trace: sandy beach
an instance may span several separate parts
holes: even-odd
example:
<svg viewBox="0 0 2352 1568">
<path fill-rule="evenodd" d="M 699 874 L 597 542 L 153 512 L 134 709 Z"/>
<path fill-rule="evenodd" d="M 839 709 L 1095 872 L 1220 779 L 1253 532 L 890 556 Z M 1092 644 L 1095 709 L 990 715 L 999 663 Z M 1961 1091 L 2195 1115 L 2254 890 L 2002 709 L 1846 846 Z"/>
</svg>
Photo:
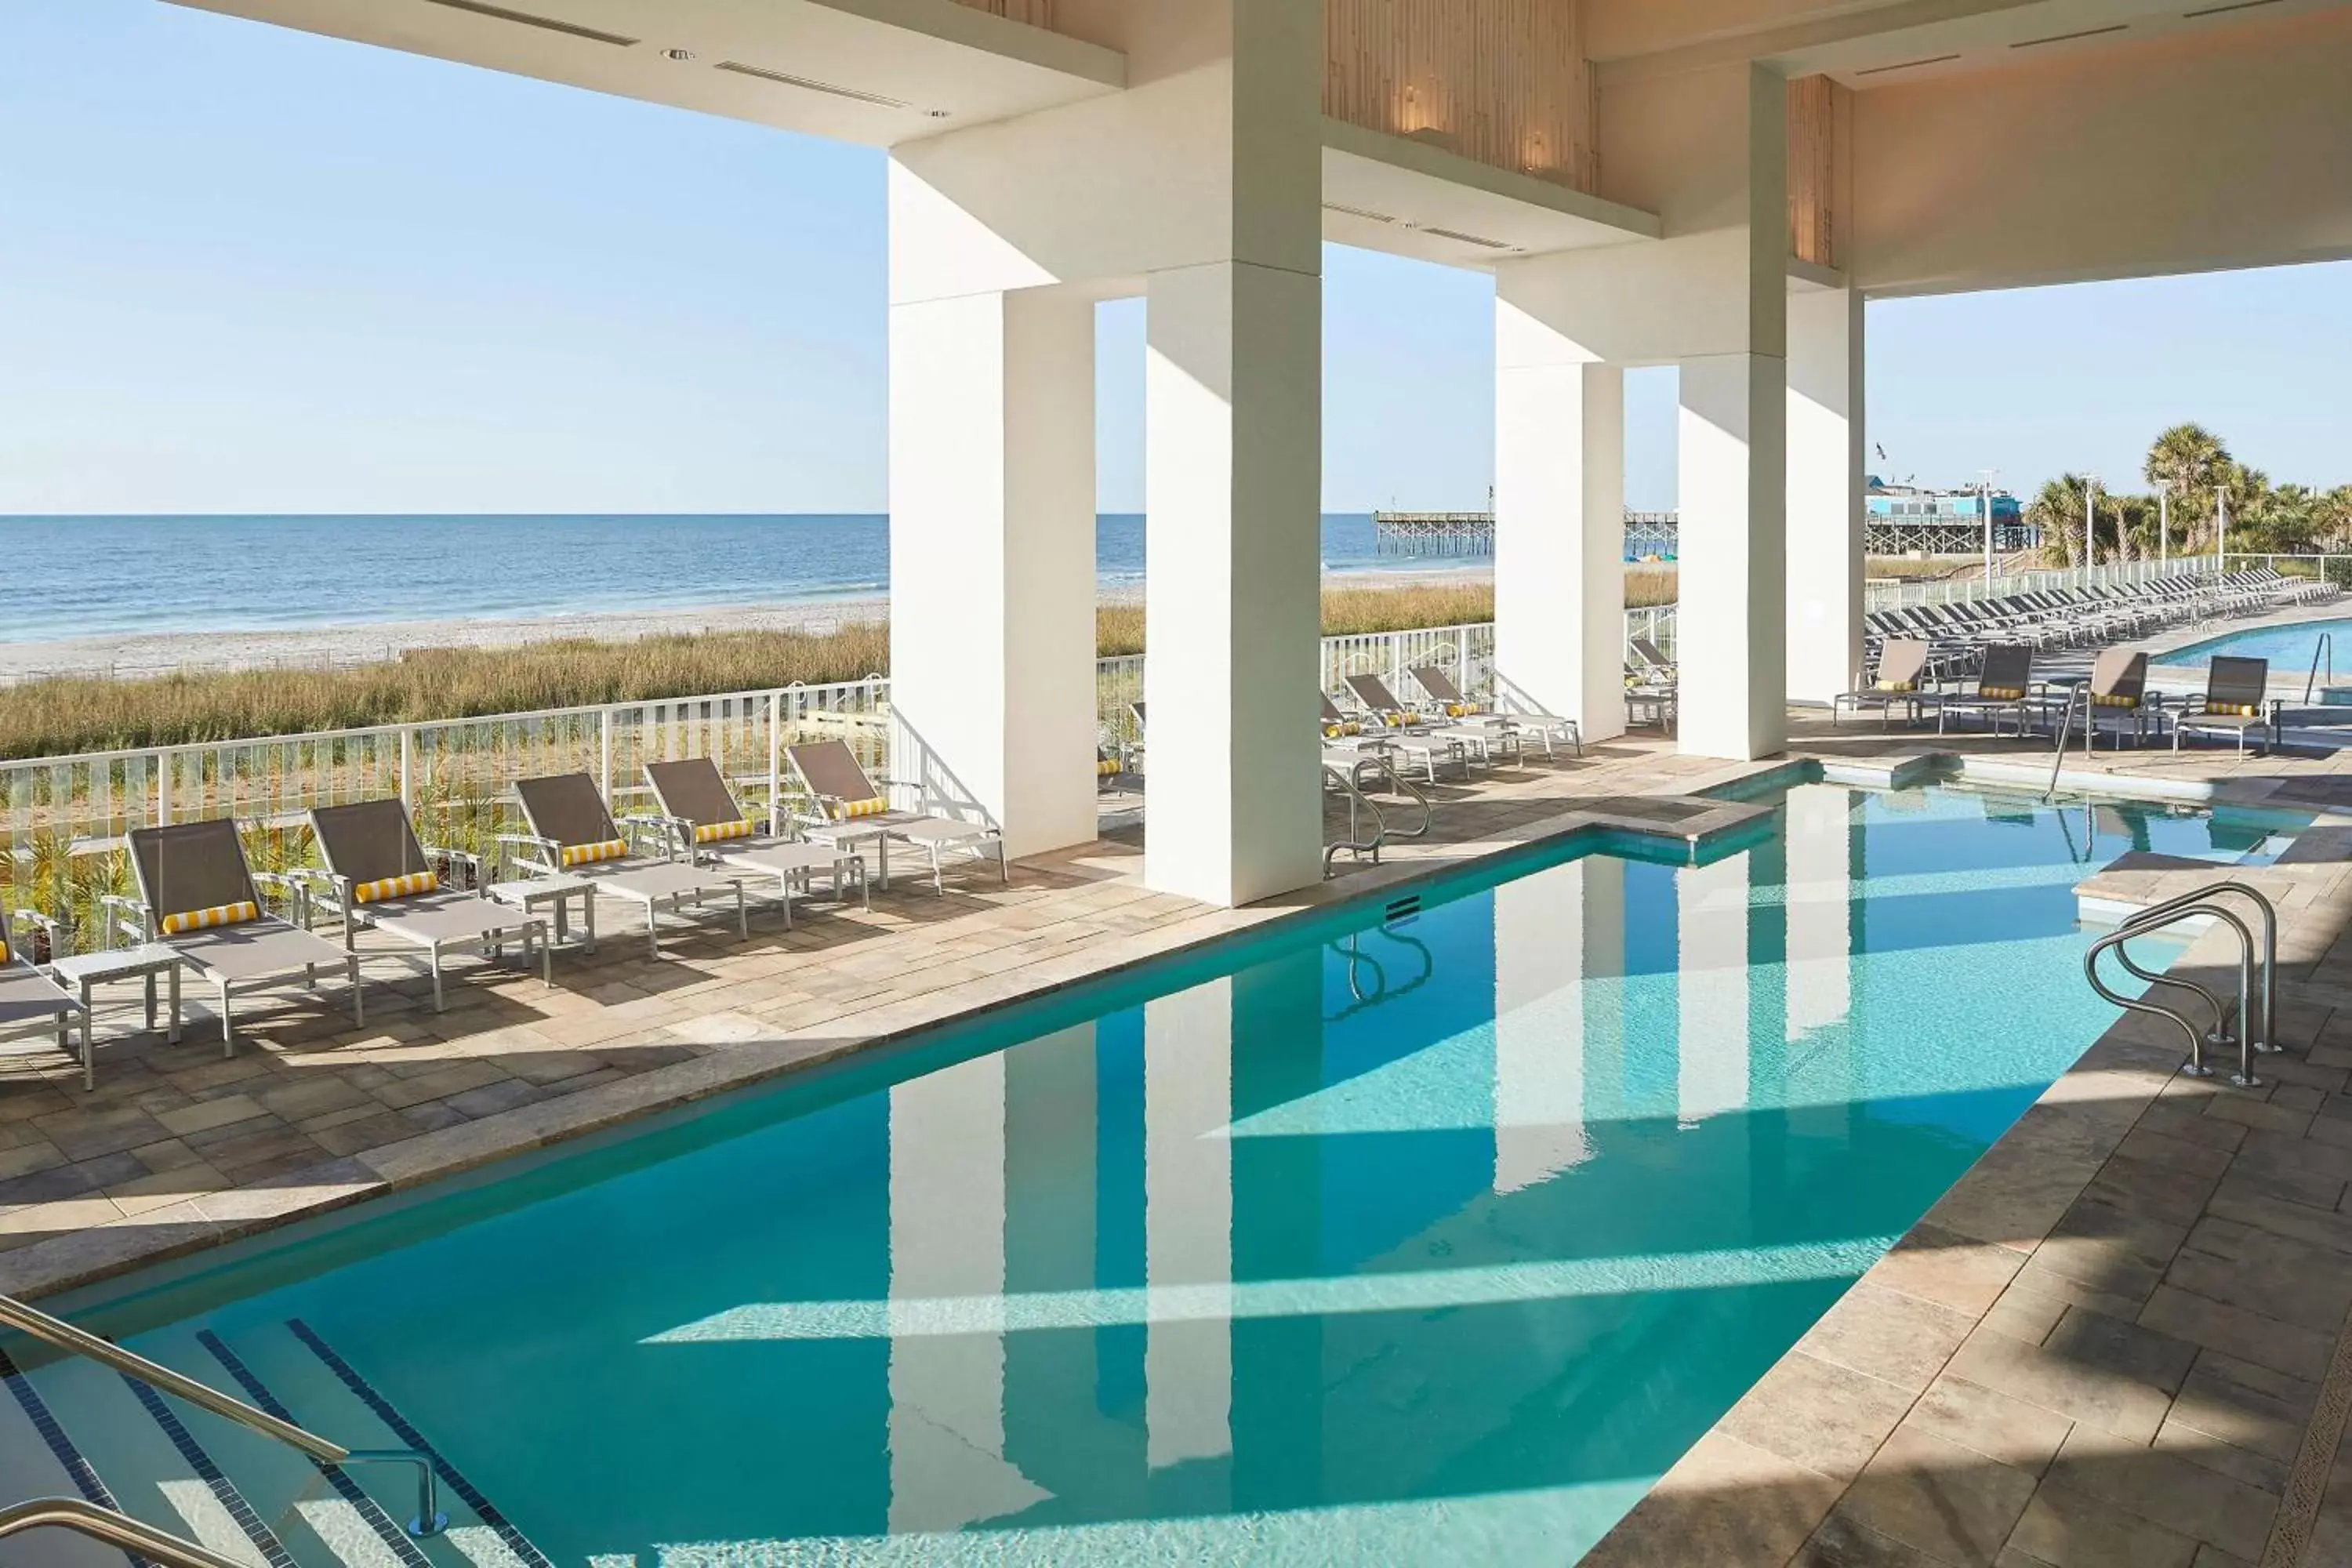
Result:
<svg viewBox="0 0 2352 1568">
<path fill-rule="evenodd" d="M 649 637 L 729 631 L 803 629 L 820 633 L 887 617 L 887 599 L 860 598 L 501 618 L 446 619 L 308 627 L 117 635 L 38 642 L 0 642 L 0 685 L 51 675 L 155 676 L 178 670 L 348 665 L 395 658 L 412 648 L 457 647 L 491 647 L 570 638 L 624 641 Z M 1428 569 L 1325 574 L 1325 587 L 1401 588 L 1492 581 L 1490 565 L 1464 565 Z M 1104 604 L 1139 602 L 1141 587 L 1104 590 Z"/>
</svg>

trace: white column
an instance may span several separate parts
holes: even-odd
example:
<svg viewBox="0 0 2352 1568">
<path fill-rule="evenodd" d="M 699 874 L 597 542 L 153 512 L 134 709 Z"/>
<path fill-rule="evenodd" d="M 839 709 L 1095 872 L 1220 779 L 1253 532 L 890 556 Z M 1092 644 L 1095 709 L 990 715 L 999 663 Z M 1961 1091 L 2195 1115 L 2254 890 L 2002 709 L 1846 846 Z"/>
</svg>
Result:
<svg viewBox="0 0 2352 1568">
<path fill-rule="evenodd" d="M 1787 317 L 1786 82 L 1767 67 L 1751 66 L 1748 85 L 1747 233 L 1742 340 L 1732 351 L 1682 357 L 1678 476 L 1680 521 L 1677 647 L 1681 751 L 1696 754 L 1743 760 L 1776 753 L 1785 743 Z"/>
<path fill-rule="evenodd" d="M 1094 838 L 1096 732 L 1093 302 L 1072 289 L 982 290 L 895 302 L 889 311 L 893 778 L 920 783 L 925 805 L 999 824 L 1016 857 Z M 936 223 L 936 203 L 893 167 L 893 226 L 962 234 L 966 226 Z"/>
<path fill-rule="evenodd" d="M 1498 294 L 1496 311 L 1496 604 L 1497 692 L 1503 705 L 1573 717 L 1588 742 L 1623 732 L 1623 391 L 1621 369 L 1597 362 L 1563 332 Z"/>
<path fill-rule="evenodd" d="M 1591 1157 L 1584 1125 L 1585 984 L 1580 963 L 1585 945 L 1586 872 L 1597 862 L 1586 858 L 1496 886 L 1493 892 L 1495 962 L 1495 1160 L 1492 1190 L 1500 1194 L 1536 1185 Z"/>
<path fill-rule="evenodd" d="M 1320 465 L 1320 7 L 1302 0 L 1255 0 L 1213 15 L 1232 48 L 1225 92 L 1199 139 L 1210 157 L 1198 174 L 1224 188 L 1230 225 L 1208 260 L 1151 271 L 1147 279 L 1146 473 L 1149 759 L 1145 876 L 1150 888 L 1220 904 L 1242 904 L 1320 880 L 1322 833 L 1318 730 Z"/>
<path fill-rule="evenodd" d="M 1864 307 L 1859 290 L 1800 289 L 1788 298 L 1788 389 L 1787 414 L 1788 698 L 1796 702 L 1823 702 L 1853 687 L 1862 659 L 1864 598 Z"/>
<path fill-rule="evenodd" d="M 1685 869 L 1678 878 L 1678 1045 L 1677 1111 L 1680 1121 L 1692 1123 L 1748 1104 L 1749 1070 L 1748 864 L 1746 855 L 1734 855 L 1707 867 Z"/>
<path fill-rule="evenodd" d="M 890 1302 L 947 1297 L 1001 1297 L 1005 1288 L 1005 1074 L 1003 1055 L 983 1056 L 890 1089 L 889 1162 Z M 887 1373 L 891 1480 L 888 1528 L 893 1531 L 950 1530 L 1015 1510 L 1047 1496 L 1004 1459 L 1004 1347 L 1002 1334 L 896 1332 L 895 1312 Z"/>
<path fill-rule="evenodd" d="M 1231 1289 L 1233 1208 L 1232 1142 L 1223 1133 L 1232 1118 L 1232 995 L 1230 980 L 1220 979 L 1148 1003 L 1145 1013 L 1145 1224 L 1147 1287 Z M 1150 1324 L 1145 1353 L 1147 1464 L 1151 1469 L 1231 1454 L 1232 1330 L 1228 1316 L 1204 1314 Z"/>
</svg>

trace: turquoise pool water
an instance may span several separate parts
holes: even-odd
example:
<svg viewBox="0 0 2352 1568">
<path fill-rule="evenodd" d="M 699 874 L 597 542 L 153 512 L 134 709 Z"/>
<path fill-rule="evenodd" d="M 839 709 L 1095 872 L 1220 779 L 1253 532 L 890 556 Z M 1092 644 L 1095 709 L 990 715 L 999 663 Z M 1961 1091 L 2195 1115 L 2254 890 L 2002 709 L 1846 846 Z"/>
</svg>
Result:
<svg viewBox="0 0 2352 1568">
<path fill-rule="evenodd" d="M 2205 668 L 2215 654 L 2268 658 L 2273 678 L 2309 672 L 2323 633 L 2332 637 L 2335 669 L 2352 677 L 2352 619 L 2334 618 L 2238 631 L 2206 639 L 2156 657 L 2158 664 Z M 2326 681 L 2330 660 L 2322 658 L 2320 672 L 2323 682 Z"/>
<path fill-rule="evenodd" d="M 1875 794 L 1811 784 L 1787 794 L 1775 833 L 1700 868 L 1562 850 L 1427 889 L 1420 912 L 1387 924 L 1347 913 L 1067 994 L 916 1051 L 865 1061 L 149 1289 L 119 1289 L 97 1317 L 146 1352 L 217 1378 L 222 1348 L 322 1431 L 365 1414 L 303 1348 L 319 1340 L 426 1435 L 554 1563 L 677 1568 L 780 1563 L 1412 1563 L 1570 1562 L 1601 1535 L 2111 1019 L 2081 982 L 2073 882 L 2130 846 L 2231 858 L 2263 833 L 2137 805 L 2052 808 L 1941 789 Z M 50 1400 L 69 1432 L 91 1398 L 65 1381 Z"/>
</svg>

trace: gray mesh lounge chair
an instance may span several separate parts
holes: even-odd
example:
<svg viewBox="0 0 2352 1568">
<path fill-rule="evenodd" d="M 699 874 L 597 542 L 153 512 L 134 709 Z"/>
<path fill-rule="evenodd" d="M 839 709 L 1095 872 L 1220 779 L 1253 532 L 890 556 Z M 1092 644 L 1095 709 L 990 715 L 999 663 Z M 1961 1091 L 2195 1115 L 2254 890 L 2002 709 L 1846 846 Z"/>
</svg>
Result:
<svg viewBox="0 0 2352 1568">
<path fill-rule="evenodd" d="M 1987 647 L 1972 689 L 1938 697 L 1938 734 L 1945 732 L 1947 720 L 1955 713 L 1983 717 L 1997 737 L 2001 715 L 2009 714 L 2016 718 L 2019 738 L 2023 738 L 2033 701 L 2032 676 L 2032 648 L 2021 644 L 1993 644 Z"/>
<path fill-rule="evenodd" d="M 869 909 L 863 858 L 839 847 L 783 838 L 772 834 L 742 810 L 714 761 L 707 757 L 646 763 L 646 773 L 656 796 L 663 821 L 684 854 L 743 874 L 774 879 L 787 929 L 791 920 L 791 898 L 795 890 L 805 891 L 815 876 L 826 877 L 835 900 L 843 900 L 853 886 Z"/>
<path fill-rule="evenodd" d="M 1678 668 L 1675 661 L 1667 658 L 1652 637 L 1638 636 L 1629 638 L 1627 645 L 1637 661 L 1637 672 L 1643 683 L 1670 689 L 1678 684 Z"/>
<path fill-rule="evenodd" d="M 526 968 L 537 943 L 544 979 L 551 986 L 551 956 L 544 917 L 487 899 L 479 893 L 442 889 L 434 856 L 419 844 L 404 805 L 394 798 L 312 808 L 310 816 L 325 869 L 324 879 L 341 916 L 344 947 L 354 950 L 357 931 L 371 928 L 423 952 L 430 971 L 435 1012 L 444 1009 L 442 960 L 448 949 L 475 949 L 495 958 L 509 939 L 520 939 Z"/>
<path fill-rule="evenodd" d="M 1889 638 L 1881 651 L 1876 670 L 1869 686 L 1834 696 L 1831 706 L 1834 726 L 1844 710 L 1859 712 L 1874 709 L 1882 713 L 1882 728 L 1891 727 L 1891 715 L 1898 707 L 1906 710 L 1908 718 L 1915 722 L 1922 712 L 1924 679 L 1934 647 L 1927 641 L 1910 638 Z"/>
<path fill-rule="evenodd" d="M 348 974 L 354 1025 L 364 1024 L 363 1005 L 357 953 L 267 912 L 232 818 L 135 829 L 130 836 L 131 858 L 146 922 L 145 939 L 173 951 L 183 966 L 215 986 L 219 1003 L 225 1056 L 234 1054 L 233 995 L 237 992 L 282 984 L 298 973 L 311 986 L 320 965 L 340 965 Z"/>
<path fill-rule="evenodd" d="M 2095 660 L 2086 693 L 2085 745 L 2094 743 L 2103 726 L 2102 721 L 2112 720 L 2116 746 L 2119 750 L 2127 729 L 2137 742 L 2146 740 L 2152 716 L 2160 724 L 2160 709 L 2146 690 L 2148 654 L 2111 647 L 2101 652 Z"/>
<path fill-rule="evenodd" d="M 650 952 L 660 958 L 658 912 L 665 901 L 675 914 L 688 900 L 700 906 L 714 896 L 733 895 L 740 935 L 748 941 L 748 915 L 740 873 L 671 858 L 655 859 L 635 855 L 612 816 L 593 779 L 583 772 L 520 780 L 515 786 L 530 829 L 527 835 L 502 835 L 500 842 L 519 851 L 514 862 L 531 876 L 575 878 L 589 884 L 595 896 L 610 895 L 640 905 L 646 913 Z"/>
<path fill-rule="evenodd" d="M 1458 739 L 1433 735 L 1419 729 L 1390 727 L 1376 717 L 1358 718 L 1343 713 L 1326 693 L 1320 697 L 1323 745 L 1328 764 L 1339 753 L 1410 758 L 1420 765 L 1430 783 L 1435 783 L 1437 766 L 1461 767 L 1466 778 L 1468 770 L 1465 751 Z"/>
<path fill-rule="evenodd" d="M 2210 661 L 2207 691 L 2189 697 L 2172 726 L 2173 749 L 2178 752 L 2184 732 L 2231 735 L 2242 752 L 2250 731 L 2264 731 L 2262 751 L 2278 740 L 2277 704 L 2267 700 L 2267 658 L 2217 655 Z"/>
<path fill-rule="evenodd" d="M 1379 676 L 1367 673 L 1344 678 L 1349 691 L 1367 712 L 1394 733 L 1411 731 L 1455 743 L 1465 762 L 1474 757 L 1481 763 L 1491 763 L 1497 751 L 1517 751 L 1517 732 L 1479 725 L 1467 725 L 1418 712 L 1403 704 Z"/>
<path fill-rule="evenodd" d="M 1576 721 L 1551 714 L 1523 711 L 1501 711 L 1474 703 L 1462 692 L 1451 675 L 1433 664 L 1412 667 L 1408 673 L 1449 721 L 1461 725 L 1507 728 L 1524 737 L 1531 735 L 1542 742 L 1548 757 L 1555 755 L 1554 740 L 1567 740 L 1575 755 L 1581 756 L 1581 731 Z"/>
<path fill-rule="evenodd" d="M 992 826 L 891 807 L 884 792 L 892 781 L 883 780 L 878 787 L 844 742 L 830 740 L 787 747 L 788 761 L 813 806 L 799 816 L 807 837 L 818 842 L 849 844 L 868 837 L 877 843 L 879 883 L 888 889 L 887 844 L 893 840 L 924 851 L 929 858 L 936 891 L 943 895 L 942 861 L 950 853 L 982 860 L 993 857 L 999 863 L 1001 881 L 1009 884 L 1009 865 L 1002 833 Z"/>
<path fill-rule="evenodd" d="M 80 1023 L 80 1057 L 86 1089 L 94 1088 L 94 1069 L 88 1009 L 79 998 L 56 984 L 34 964 L 29 942 L 20 945 L 6 912 L 0 910 L 0 1032 L 17 1035 L 32 1025 L 38 1033 L 53 1035 L 58 1049 L 73 1055 L 72 1026 L 77 1020 Z M 30 921 L 50 924 L 29 911 L 19 911 Z"/>
</svg>

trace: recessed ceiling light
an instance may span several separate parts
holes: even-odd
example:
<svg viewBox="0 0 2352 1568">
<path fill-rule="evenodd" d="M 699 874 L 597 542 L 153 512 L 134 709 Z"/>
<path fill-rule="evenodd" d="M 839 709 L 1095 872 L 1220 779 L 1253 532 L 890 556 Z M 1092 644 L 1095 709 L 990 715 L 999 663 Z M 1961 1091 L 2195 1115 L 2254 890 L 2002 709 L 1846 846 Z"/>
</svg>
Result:
<svg viewBox="0 0 2352 1568">
<path fill-rule="evenodd" d="M 677 47 L 667 47 L 661 51 L 664 58 L 672 61 L 682 63 L 691 62 L 697 58 L 693 51 Z"/>
</svg>

